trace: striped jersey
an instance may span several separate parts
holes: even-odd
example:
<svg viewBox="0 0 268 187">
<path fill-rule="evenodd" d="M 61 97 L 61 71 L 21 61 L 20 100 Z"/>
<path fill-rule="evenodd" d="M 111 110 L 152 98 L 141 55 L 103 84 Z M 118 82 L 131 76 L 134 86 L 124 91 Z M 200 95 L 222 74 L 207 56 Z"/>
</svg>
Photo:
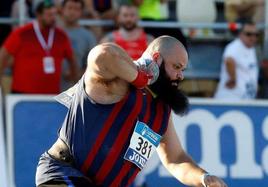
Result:
<svg viewBox="0 0 268 187">
<path fill-rule="evenodd" d="M 164 134 L 167 128 L 170 112 L 170 108 L 160 100 L 154 99 L 147 90 L 141 90 L 131 87 L 125 97 L 120 101 L 114 104 L 102 104 L 94 103 L 85 92 L 83 79 L 81 79 L 78 84 L 70 104 L 68 112 L 59 133 L 59 137 L 67 144 L 74 159 L 75 164 L 73 169 L 78 170 L 80 174 L 89 177 L 96 185 L 107 186 L 127 186 L 132 183 L 138 173 L 144 165 L 144 161 L 149 157 L 151 149 L 154 143 L 153 141 L 145 143 L 148 138 L 152 140 L 156 139 Z M 137 163 L 130 161 L 134 156 L 139 159 Z M 70 176 L 73 172 L 63 171 L 62 174 Z M 143 147 L 139 147 L 141 140 L 144 144 Z M 71 168 L 63 168 L 63 170 L 67 170 Z M 136 149 L 138 150 L 133 150 L 133 144 Z M 129 153 L 128 159 L 126 158 Z M 137 142 L 135 139 L 137 136 Z"/>
</svg>

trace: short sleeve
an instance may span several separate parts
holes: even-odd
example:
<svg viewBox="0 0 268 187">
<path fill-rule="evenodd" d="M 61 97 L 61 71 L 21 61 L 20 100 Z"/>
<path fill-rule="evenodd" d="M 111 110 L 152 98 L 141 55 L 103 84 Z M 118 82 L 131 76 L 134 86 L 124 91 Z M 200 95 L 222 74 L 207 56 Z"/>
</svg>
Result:
<svg viewBox="0 0 268 187">
<path fill-rule="evenodd" d="M 223 59 L 230 58 L 230 57 L 234 58 L 236 56 L 235 53 L 237 53 L 237 50 L 235 50 L 234 45 L 230 45 L 230 43 L 225 49 L 223 55 Z"/>
<path fill-rule="evenodd" d="M 18 30 L 13 31 L 8 37 L 5 41 L 3 45 L 3 46 L 11 55 L 15 55 L 19 49 L 21 44 L 20 29 L 16 29 Z"/>
</svg>

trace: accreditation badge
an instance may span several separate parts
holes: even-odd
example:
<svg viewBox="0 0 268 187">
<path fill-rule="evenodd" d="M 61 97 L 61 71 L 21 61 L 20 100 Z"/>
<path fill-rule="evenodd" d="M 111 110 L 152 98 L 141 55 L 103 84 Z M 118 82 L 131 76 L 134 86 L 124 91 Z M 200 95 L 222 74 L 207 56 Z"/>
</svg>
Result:
<svg viewBox="0 0 268 187">
<path fill-rule="evenodd" d="M 148 127 L 145 123 L 138 121 L 137 122 L 135 128 L 130 141 L 130 144 L 124 156 L 124 159 L 129 161 L 133 163 L 139 167 L 141 169 L 143 168 L 156 149 L 160 142 L 161 138 L 161 136 Z"/>
<path fill-rule="evenodd" d="M 43 58 L 43 69 L 46 74 L 51 74 L 55 73 L 55 65 L 54 58 L 50 56 L 47 56 Z"/>
</svg>

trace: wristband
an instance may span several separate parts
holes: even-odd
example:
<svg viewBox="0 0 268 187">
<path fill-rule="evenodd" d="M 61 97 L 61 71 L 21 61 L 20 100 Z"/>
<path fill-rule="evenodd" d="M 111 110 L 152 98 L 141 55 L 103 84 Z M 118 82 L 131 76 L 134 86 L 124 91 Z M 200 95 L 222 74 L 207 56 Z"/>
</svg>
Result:
<svg viewBox="0 0 268 187">
<path fill-rule="evenodd" d="M 204 173 L 206 174 L 203 174 L 201 178 L 201 182 L 203 186 L 203 187 L 207 187 L 207 184 L 206 186 L 205 181 L 206 177 L 211 176 L 209 173 Z"/>
<path fill-rule="evenodd" d="M 150 79 L 151 76 L 146 73 L 146 72 L 139 70 L 138 69 L 138 73 L 137 76 L 134 81 L 133 81 L 130 83 L 136 87 L 136 88 L 141 89 L 148 85 L 148 83 Z"/>
</svg>

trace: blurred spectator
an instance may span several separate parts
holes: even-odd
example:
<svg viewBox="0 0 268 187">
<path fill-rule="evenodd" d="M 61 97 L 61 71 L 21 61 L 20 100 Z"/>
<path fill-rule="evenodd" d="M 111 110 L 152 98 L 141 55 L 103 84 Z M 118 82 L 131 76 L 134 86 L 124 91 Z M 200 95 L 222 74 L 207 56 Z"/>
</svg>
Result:
<svg viewBox="0 0 268 187">
<path fill-rule="evenodd" d="M 167 5 L 168 0 L 130 0 L 134 5 L 138 7 L 139 13 L 140 18 L 145 21 L 156 21 L 165 23 L 165 22 L 169 20 L 169 14 L 168 10 Z M 174 37 L 181 41 L 183 45 L 187 48 L 187 44 L 186 40 L 184 36 L 179 28 L 171 28 L 155 27 L 149 28 L 151 27 L 145 27 L 144 29 L 146 33 L 153 35 L 154 37 L 158 37 L 162 35 L 169 35 Z"/>
<path fill-rule="evenodd" d="M 88 14 L 92 15 L 91 16 L 96 18 L 97 17 L 101 19 L 115 19 L 116 15 L 116 5 L 117 7 L 116 1 L 110 0 L 100 0 L 102 1 L 96 0 L 84 0 L 86 6 L 86 10 Z"/>
<path fill-rule="evenodd" d="M 141 57 L 143 52 L 147 47 L 149 43 L 153 40 L 152 36 L 145 33 L 143 29 L 137 25 L 139 20 L 138 12 L 136 7 L 133 5 L 121 5 L 119 9 L 118 18 L 117 22 L 118 20 L 119 29 L 112 32 L 106 35 L 101 41 L 102 42 L 114 42 L 120 46 L 127 51 L 128 54 L 135 60 Z"/>
<path fill-rule="evenodd" d="M 13 0 L 8 0 L 10 1 L 0 1 L 0 17 L 9 17 L 10 15 L 11 8 L 12 6 Z M 11 30 L 11 26 L 8 24 L 2 24 L 1 22 L 0 37 L 0 46 L 4 40 L 7 36 Z"/>
<path fill-rule="evenodd" d="M 14 0 L 11 0 L 7 1 L 0 1 L 0 17 L 10 17 L 11 8 Z M 12 30 L 12 26 L 9 24 L 5 24 L 1 23 L 0 26 L 0 47 L 4 41 L 11 31 Z M 7 75 L 6 74 L 0 82 L 1 87 L 2 85 L 2 91 L 5 93 L 9 92 L 10 88 L 10 76 Z M 6 61 L 5 63 L 7 63 Z"/>
<path fill-rule="evenodd" d="M 197 1 L 193 0 L 177 0 L 177 10 L 176 8 L 177 18 L 178 20 L 184 22 L 194 22 L 192 23 L 200 22 L 211 23 L 215 21 L 216 19 L 216 9 L 215 0 L 201 0 Z"/>
<path fill-rule="evenodd" d="M 32 18 L 34 17 L 33 4 L 33 0 L 25 0 L 24 2 L 25 6 L 24 13 L 23 13 L 26 19 L 28 18 Z M 19 18 L 19 10 L 20 12 L 19 5 L 20 4 L 19 0 L 17 0 L 12 4 L 11 17 L 17 19 Z M 15 29 L 18 25 L 19 24 L 13 24 L 13 29 Z"/>
<path fill-rule="evenodd" d="M 161 4 L 167 2 L 167 0 L 132 0 L 133 4 L 137 6 L 139 11 L 139 15 L 141 19 L 145 20 L 163 20 L 167 19 L 166 14 L 165 12 L 161 11 Z"/>
<path fill-rule="evenodd" d="M 55 26 L 56 10 L 52 2 L 48 0 L 46 0 L 39 3 L 36 9 L 36 14 L 37 20 L 24 26 L 19 28 L 10 34 L 0 50 L 0 63 L 1 67 L 0 74 L 1 76 L 5 67 L 4 62 L 8 62 L 9 59 L 13 58 L 13 71 L 12 92 L 15 93 L 44 94 L 55 94 L 60 92 L 60 82 L 62 63 L 64 56 L 70 61 L 70 73 L 68 77 L 70 79 L 77 79 L 77 69 L 70 43 L 66 34 L 60 29 Z"/>
<path fill-rule="evenodd" d="M 117 5 L 117 0 L 100 0 L 102 1 L 96 0 L 84 0 L 85 4 L 85 8 L 84 13 L 85 18 L 100 20 L 114 20 L 116 19 Z M 94 26 L 92 27 L 88 27 L 95 33 L 95 37 L 96 35 L 98 41 L 103 37 L 104 33 L 111 31 L 115 27 L 107 26 L 101 26 L 103 27 L 98 26 Z"/>
<path fill-rule="evenodd" d="M 223 63 L 221 67 L 220 81 L 214 98 L 221 99 L 252 99 L 256 97 L 258 86 L 258 66 L 256 53 L 255 46 L 257 41 L 258 31 L 255 24 L 251 22 L 245 22 L 240 30 L 239 37 L 226 46 L 223 56 Z"/>
<path fill-rule="evenodd" d="M 53 2 L 59 14 L 60 13 L 61 13 L 62 6 L 63 0 L 53 0 Z"/>
<path fill-rule="evenodd" d="M 254 21 L 255 22 L 260 22 L 264 21 L 264 5 L 265 1 L 263 0 L 226 0 L 224 1 L 225 5 L 225 17 L 227 21 L 232 22 L 245 19 Z"/>
<path fill-rule="evenodd" d="M 197 0 L 199 1 L 193 0 L 176 0 L 177 4 L 176 5 L 176 10 L 177 20 L 181 22 L 188 23 L 213 23 L 216 19 L 217 14 L 215 0 Z M 184 29 L 184 34 L 189 36 L 190 37 L 194 37 L 199 36 L 204 37 L 209 36 L 214 34 L 214 32 L 210 29 L 201 29 L 191 28 L 189 29 Z"/>
<path fill-rule="evenodd" d="M 81 0 L 64 0 L 62 4 L 62 15 L 63 27 L 64 29 L 67 33 L 71 41 L 72 46 L 79 68 L 79 74 L 82 75 L 86 66 L 88 52 L 97 44 L 96 39 L 96 38 L 92 32 L 79 25 L 78 21 L 81 18 L 84 5 L 84 2 Z M 71 86 L 70 83 L 69 83 L 64 80 L 62 82 L 62 89 L 64 90 Z M 66 70 L 66 63 L 64 63 L 64 68 L 63 66 L 64 73 Z"/>
</svg>

